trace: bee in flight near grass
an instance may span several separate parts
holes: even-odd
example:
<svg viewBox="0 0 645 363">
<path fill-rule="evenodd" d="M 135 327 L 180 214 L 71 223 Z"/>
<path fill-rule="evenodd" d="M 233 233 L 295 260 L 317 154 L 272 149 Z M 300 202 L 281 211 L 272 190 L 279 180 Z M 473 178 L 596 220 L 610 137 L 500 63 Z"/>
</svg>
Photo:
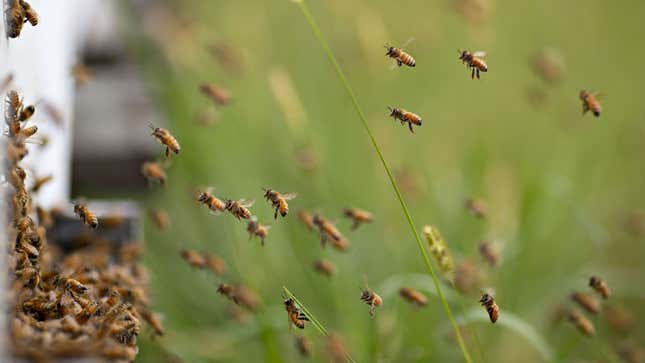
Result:
<svg viewBox="0 0 645 363">
<path fill-rule="evenodd" d="M 92 212 L 89 209 L 85 203 L 81 201 L 79 201 L 74 204 L 74 213 L 80 218 L 82 222 L 89 226 L 93 229 L 97 228 L 99 224 L 97 216 Z"/>
<path fill-rule="evenodd" d="M 264 246 L 265 242 L 265 238 L 267 237 L 270 226 L 267 226 L 260 224 L 255 216 L 250 218 L 247 227 L 247 232 L 249 232 L 249 240 L 254 236 L 259 237 L 261 241 L 261 245 Z"/>
<path fill-rule="evenodd" d="M 485 242 L 480 243 L 479 247 L 479 251 L 482 256 L 488 263 L 491 267 L 495 267 L 499 260 L 499 252 L 495 246 L 492 243 L 483 241 Z"/>
<path fill-rule="evenodd" d="M 297 307 L 295 302 L 292 298 L 284 299 L 285 310 L 287 311 L 289 322 L 300 329 L 305 329 L 305 321 L 310 321 L 308 317 Z"/>
<path fill-rule="evenodd" d="M 329 261 L 321 259 L 314 261 L 314 269 L 321 274 L 327 277 L 331 277 L 335 274 L 336 270 L 336 267 Z"/>
<path fill-rule="evenodd" d="M 592 276 L 590 279 L 589 284 L 593 289 L 603 297 L 603 299 L 608 299 L 611 294 L 611 292 L 607 284 L 600 278 L 596 276 Z"/>
<path fill-rule="evenodd" d="M 207 189 L 199 193 L 197 197 L 197 201 L 202 204 L 208 207 L 211 212 L 215 214 L 219 214 L 226 209 L 227 203 L 214 196 L 212 193 L 213 187 L 208 187 Z"/>
<path fill-rule="evenodd" d="M 569 313 L 568 318 L 578 329 L 581 333 L 587 336 L 593 336 L 595 333 L 595 329 L 592 322 L 582 315 L 579 311 L 574 310 Z"/>
<path fill-rule="evenodd" d="M 356 230 L 361 224 L 366 223 L 371 223 L 373 220 L 372 214 L 367 211 L 355 208 L 347 208 L 343 210 L 344 216 L 352 220 L 353 222 L 351 230 Z"/>
<path fill-rule="evenodd" d="M 590 295 L 585 293 L 577 292 L 571 293 L 571 299 L 578 304 L 587 311 L 592 314 L 599 314 L 601 309 L 599 302 Z"/>
<path fill-rule="evenodd" d="M 165 169 L 165 165 L 158 162 L 149 161 L 143 163 L 141 167 L 141 173 L 147 180 L 149 185 L 156 183 L 164 185 L 167 179 L 167 175 Z"/>
<path fill-rule="evenodd" d="M 402 49 L 394 46 L 385 45 L 386 50 L 387 48 L 386 56 L 395 59 L 397 65 L 400 67 L 404 64 L 409 67 L 415 67 L 416 63 L 415 59 L 409 54 Z"/>
<path fill-rule="evenodd" d="M 244 219 L 249 219 L 252 215 L 248 207 L 250 207 L 254 204 L 255 200 L 248 200 L 244 199 L 236 200 L 229 200 L 231 199 L 225 201 L 225 210 L 229 211 L 229 212 L 239 220 Z"/>
<path fill-rule="evenodd" d="M 369 313 L 372 318 L 375 312 L 375 308 L 382 306 L 383 302 L 382 298 L 368 287 L 366 278 L 364 278 L 365 282 L 365 288 L 363 288 L 361 293 L 360 300 L 366 303 L 369 307 Z"/>
<path fill-rule="evenodd" d="M 411 132 L 414 133 L 413 125 L 422 126 L 422 118 L 414 113 L 408 111 L 401 108 L 391 107 L 388 106 L 388 110 L 391 112 L 389 116 L 397 120 L 401 121 L 402 126 L 407 122 Z"/>
<path fill-rule="evenodd" d="M 274 215 L 274 219 L 277 219 L 278 212 L 283 217 L 287 216 L 289 208 L 287 201 L 292 199 L 296 197 L 298 193 L 285 193 L 283 194 L 277 191 L 273 190 L 269 188 L 265 188 L 264 191 L 265 191 L 264 198 L 268 201 L 272 203 L 272 205 L 275 209 Z"/>
<path fill-rule="evenodd" d="M 401 297 L 410 303 L 418 307 L 422 307 L 427 305 L 428 301 L 426 296 L 420 292 L 414 289 L 406 287 L 402 287 L 399 291 Z"/>
<path fill-rule="evenodd" d="M 487 209 L 485 204 L 482 199 L 474 198 L 469 198 L 465 203 L 465 208 L 474 216 L 480 219 L 485 219 L 487 215 Z"/>
<path fill-rule="evenodd" d="M 165 146 L 165 155 L 167 159 L 170 155 L 171 151 L 177 155 L 181 149 L 180 145 L 176 139 L 168 130 L 163 128 L 156 127 L 152 124 L 148 126 L 152 129 L 151 135 L 155 137 L 159 142 Z"/>
<path fill-rule="evenodd" d="M 479 300 L 480 304 L 485 307 L 489 316 L 491 322 L 494 323 L 498 320 L 499 316 L 499 307 L 496 302 L 493 296 L 485 292 Z"/>
<path fill-rule="evenodd" d="M 461 51 L 457 50 L 460 55 L 459 60 L 466 64 L 466 66 L 472 70 L 471 75 L 471 79 L 475 79 L 475 75 L 479 80 L 480 76 L 480 72 L 487 72 L 488 68 L 487 65 L 482 58 L 486 56 L 485 52 L 480 51 L 472 53 L 466 50 Z"/>
<path fill-rule="evenodd" d="M 579 95 L 582 102 L 583 112 L 583 116 L 587 112 L 591 110 L 595 117 L 599 117 L 601 112 L 601 106 L 598 100 L 599 93 L 592 93 L 586 90 L 582 90 Z"/>
</svg>

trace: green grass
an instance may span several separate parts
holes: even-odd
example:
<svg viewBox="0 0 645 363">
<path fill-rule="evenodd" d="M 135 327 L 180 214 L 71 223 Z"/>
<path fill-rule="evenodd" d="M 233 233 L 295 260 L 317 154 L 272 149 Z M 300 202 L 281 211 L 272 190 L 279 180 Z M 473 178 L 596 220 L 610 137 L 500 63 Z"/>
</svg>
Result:
<svg viewBox="0 0 645 363">
<path fill-rule="evenodd" d="M 600 318 L 594 321 L 605 352 L 601 352 L 585 339 L 571 346 L 578 332 L 566 323 L 551 326 L 551 312 L 574 289 L 585 289 L 587 276 L 593 272 L 605 277 L 616 292 L 613 300 L 642 317 L 645 291 L 641 283 L 644 241 L 625 232 L 624 217 L 633 208 L 645 208 L 642 138 L 645 134 L 645 107 L 638 101 L 645 75 L 637 70 L 645 50 L 625 44 L 640 44 L 640 21 L 645 5 L 638 1 L 568 3 L 551 0 L 530 3 L 493 0 L 492 19 L 480 29 L 468 28 L 447 2 L 348 1 L 308 2 L 357 96 L 369 122 L 416 223 L 438 225 L 456 260 L 471 259 L 480 265 L 486 277 L 484 287 L 493 287 L 502 312 L 500 325 L 487 323 L 485 310 L 478 305 L 478 290 L 460 297 L 448 284 L 439 285 L 456 316 L 479 312 L 471 327 L 475 327 L 486 362 L 547 362 L 531 341 L 502 324 L 505 310 L 519 318 L 554 351 L 555 361 L 569 362 L 603 360 L 620 340 Z M 146 263 L 150 269 L 154 308 L 164 314 L 168 335 L 155 341 L 144 339 L 139 362 L 158 362 L 164 355 L 159 346 L 190 362 L 299 361 L 281 302 L 282 286 L 289 286 L 327 328 L 340 333 L 356 362 L 462 361 L 463 355 L 447 336 L 452 329 L 436 289 L 422 260 L 400 206 L 361 123 L 357 122 L 353 101 L 338 86 L 337 77 L 293 2 L 246 1 L 242 2 L 176 2 L 174 14 L 188 23 L 189 41 L 167 40 L 168 48 L 186 63 L 172 65 L 161 50 L 142 43 L 136 56 L 170 128 L 182 144 L 182 154 L 174 159 L 167 188 L 152 190 L 145 201 L 169 210 L 174 225 L 166 234 L 146 226 Z M 216 279 L 189 269 L 176 255 L 181 246 L 207 250 L 220 254 L 230 266 L 222 281 L 247 284 L 263 297 L 264 313 L 243 325 L 227 316 L 230 302 L 215 293 Z M 290 204 L 292 211 L 305 207 L 337 220 L 352 244 L 347 254 L 320 248 L 318 236 L 300 225 L 293 214 L 272 223 L 272 208 L 261 199 L 261 187 L 300 193 Z M 198 185 L 214 185 L 217 196 L 258 198 L 252 209 L 262 222 L 273 224 L 265 248 L 247 237 L 243 224 L 226 215 L 212 216 L 193 202 L 190 189 Z M 394 293 L 383 293 L 385 301 L 372 320 L 359 297 L 363 273 L 369 276 L 371 288 L 395 290 L 403 283 L 427 292 L 431 303 L 425 309 L 412 309 Z M 220 110 L 221 122 L 212 128 L 202 128 L 193 122 L 195 109 L 211 105 L 197 92 L 198 83 L 212 81 L 230 88 L 235 99 L 231 106 Z M 567 66 L 563 83 L 549 87 L 530 71 L 528 57 L 544 45 L 559 50 Z M 271 91 L 270 73 L 285 70 L 304 111 L 292 128 Z M 244 72 L 232 74 L 213 61 L 203 49 L 218 39 L 241 49 Z M 409 49 L 418 61 L 415 69 L 391 69 L 382 46 L 385 42 L 400 44 L 412 36 L 416 39 Z M 456 57 L 456 48 L 487 50 L 490 71 L 474 82 Z M 582 87 L 604 91 L 602 117 L 581 116 L 577 94 Z M 405 107 L 425 118 L 415 135 L 387 117 L 386 105 Z M 493 239 L 503 247 L 501 264 L 495 269 L 486 268 L 477 255 L 477 241 L 483 238 Z M 349 223 L 341 218 L 341 209 L 350 205 L 373 211 L 376 221 L 349 233 Z M 294 151 L 309 144 L 321 159 L 313 173 L 298 169 Z M 486 200 L 491 216 L 483 222 L 464 212 L 463 203 L 471 194 Z M 310 264 L 320 257 L 333 261 L 340 271 L 332 280 L 317 276 Z M 536 110 L 528 104 L 523 93 L 530 85 L 546 91 L 547 103 Z M 314 343 L 314 361 L 327 361 L 315 329 L 304 329 Z M 408 169 L 417 188 L 404 188 L 398 173 Z M 464 336 L 475 362 L 480 361 L 472 338 Z M 642 342 L 645 331 L 638 326 L 630 336 Z"/>
</svg>

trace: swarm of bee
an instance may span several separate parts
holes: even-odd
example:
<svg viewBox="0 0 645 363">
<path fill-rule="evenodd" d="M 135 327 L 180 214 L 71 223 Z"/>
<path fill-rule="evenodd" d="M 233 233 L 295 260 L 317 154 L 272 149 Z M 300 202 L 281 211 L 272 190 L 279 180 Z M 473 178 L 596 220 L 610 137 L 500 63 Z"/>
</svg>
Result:
<svg viewBox="0 0 645 363">
<path fill-rule="evenodd" d="M 56 245 L 47 243 L 48 228 L 52 227 L 52 215 L 41 207 L 32 208 L 32 198 L 24 182 L 25 174 L 19 163 L 27 154 L 25 142 L 24 123 L 35 110 L 24 106 L 17 92 L 9 91 L 5 121 L 10 130 L 7 143 L 7 162 L 11 183 L 8 234 L 13 246 L 9 251 L 10 271 L 9 288 L 6 296 L 9 308 L 9 323 L 12 355 L 37 361 L 58 357 L 77 357 L 88 356 L 133 361 L 138 353 L 137 338 L 141 331 L 141 320 L 146 321 L 157 335 L 163 335 L 164 331 L 158 316 L 149 310 L 150 300 L 146 289 L 148 278 L 147 273 L 138 262 L 142 250 L 139 244 L 125 241 L 118 246 L 97 239 L 88 244 L 74 247 L 64 251 Z M 85 223 L 92 227 L 98 226 L 98 218 L 82 203 L 77 203 L 73 209 Z M 33 211 L 38 216 L 36 223 L 31 217 Z"/>
</svg>

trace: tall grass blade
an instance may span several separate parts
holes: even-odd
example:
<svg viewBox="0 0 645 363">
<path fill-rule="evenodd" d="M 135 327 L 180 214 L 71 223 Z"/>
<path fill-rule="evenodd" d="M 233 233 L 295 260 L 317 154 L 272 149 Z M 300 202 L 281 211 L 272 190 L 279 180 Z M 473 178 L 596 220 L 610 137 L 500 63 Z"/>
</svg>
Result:
<svg viewBox="0 0 645 363">
<path fill-rule="evenodd" d="M 352 102 L 357 113 L 383 166 L 392 186 L 412 232 L 416 240 L 419 250 L 430 273 L 437 292 L 439 296 L 445 311 L 455 332 L 462 353 L 466 362 L 472 363 L 472 360 L 453 317 L 452 311 L 445 298 L 436 275 L 415 225 L 405 202 L 397 185 L 393 175 L 376 141 L 369 125 L 366 117 L 359 103 L 330 47 L 326 41 L 308 8 L 303 0 L 292 0 L 297 4 L 306 19 L 319 43 L 320 43 L 334 68 Z"/>
<path fill-rule="evenodd" d="M 320 322 L 306 307 L 303 303 L 298 300 L 294 294 L 290 292 L 287 288 L 283 286 L 283 289 L 287 295 L 295 301 L 295 302 L 310 320 L 311 322 L 321 334 L 325 336 L 330 336 L 326 328 Z M 351 363 L 355 363 L 355 362 L 348 352 L 346 355 L 346 360 Z"/>
</svg>

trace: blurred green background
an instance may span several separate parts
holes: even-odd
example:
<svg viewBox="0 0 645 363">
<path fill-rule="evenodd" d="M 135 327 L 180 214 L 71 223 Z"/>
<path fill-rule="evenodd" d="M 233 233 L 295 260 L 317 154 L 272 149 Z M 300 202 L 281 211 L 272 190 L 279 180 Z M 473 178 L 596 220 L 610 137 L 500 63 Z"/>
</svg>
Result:
<svg viewBox="0 0 645 363">
<path fill-rule="evenodd" d="M 466 342 L 475 362 L 565 362 L 618 361 L 617 348 L 626 342 L 643 342 L 645 331 L 638 322 L 644 311 L 643 235 L 629 233 L 626 221 L 635 209 L 644 208 L 645 108 L 642 101 L 642 29 L 643 1 L 545 1 L 471 0 L 481 7 L 480 18 L 467 18 L 456 11 L 457 1 L 328 0 L 307 2 L 358 96 L 388 163 L 393 167 L 419 230 L 427 223 L 440 228 L 457 262 L 469 259 L 477 263 L 484 278 L 481 288 L 493 288 L 502 313 L 499 323 L 492 326 L 478 303 L 479 288 L 461 297 L 449 284 L 442 284 L 455 315 L 475 313 L 472 323 L 478 339 L 466 334 Z M 167 186 L 149 191 L 145 204 L 167 209 L 173 226 L 163 234 L 147 222 L 145 262 L 151 271 L 154 308 L 164 315 L 167 335 L 157 340 L 144 336 L 138 362 L 169 361 L 169 351 L 187 362 L 274 362 L 301 361 L 292 341 L 301 331 L 289 329 L 282 303 L 282 286 L 287 286 L 329 330 L 339 333 L 355 360 L 362 362 L 454 362 L 464 359 L 450 335 L 451 330 L 395 196 L 351 102 L 297 6 L 290 1 L 161 1 L 129 26 L 144 38 L 133 37 L 132 51 L 172 131 L 183 146 L 180 156 L 174 157 Z M 602 315 L 594 320 L 598 337 L 584 339 L 568 322 L 552 325 L 554 311 L 574 289 L 584 291 L 590 274 L 602 275 L 615 292 L 609 303 L 626 308 L 636 317 L 636 327 L 624 335 L 611 331 Z M 194 201 L 193 188 L 212 185 L 221 198 L 255 198 L 252 210 L 263 224 L 273 224 L 265 247 L 247 237 L 246 225 L 227 215 L 213 216 Z M 337 221 L 352 245 L 347 253 L 320 248 L 318 235 L 299 224 L 294 212 L 303 207 Z M 218 282 L 244 283 L 260 294 L 264 309 L 241 324 L 230 317 L 231 302 L 215 293 Z M 180 247 L 215 252 L 226 260 L 230 271 L 221 279 L 191 268 L 178 257 Z M 218 109 L 218 123 L 207 128 L 195 121 L 195 114 L 214 105 L 199 93 L 198 85 L 213 82 L 232 91 L 233 104 Z M 564 61 L 563 80 L 556 85 L 544 81 L 531 69 L 531 57 L 546 46 Z M 271 207 L 262 198 L 262 187 L 298 192 L 288 217 L 273 223 Z M 456 49 L 485 50 L 490 71 L 475 81 L 457 58 Z M 407 49 L 416 59 L 418 67 L 392 69 L 382 44 L 401 44 L 414 37 Z M 425 123 L 413 134 L 387 116 L 387 105 L 403 107 L 422 116 Z M 359 297 L 364 273 L 385 302 L 372 320 Z M 581 116 L 580 89 L 604 93 L 602 117 Z M 341 217 L 342 207 L 364 208 L 375 213 L 375 222 L 350 233 L 350 223 Z M 492 240 L 501 248 L 502 260 L 497 268 L 488 268 L 477 253 L 478 240 Z M 403 284 L 422 290 L 431 300 L 426 308 L 414 309 L 397 295 Z M 229 46 L 239 59 L 232 68 L 216 61 L 209 49 L 216 44 Z M 490 216 L 479 221 L 465 210 L 464 201 L 473 195 L 485 201 Z M 331 279 L 318 275 L 310 265 L 318 257 L 334 261 L 339 273 Z M 303 333 L 314 343 L 314 361 L 328 361 L 323 340 L 310 325 Z M 305 149 L 319 162 L 308 171 L 299 159 Z"/>
</svg>

